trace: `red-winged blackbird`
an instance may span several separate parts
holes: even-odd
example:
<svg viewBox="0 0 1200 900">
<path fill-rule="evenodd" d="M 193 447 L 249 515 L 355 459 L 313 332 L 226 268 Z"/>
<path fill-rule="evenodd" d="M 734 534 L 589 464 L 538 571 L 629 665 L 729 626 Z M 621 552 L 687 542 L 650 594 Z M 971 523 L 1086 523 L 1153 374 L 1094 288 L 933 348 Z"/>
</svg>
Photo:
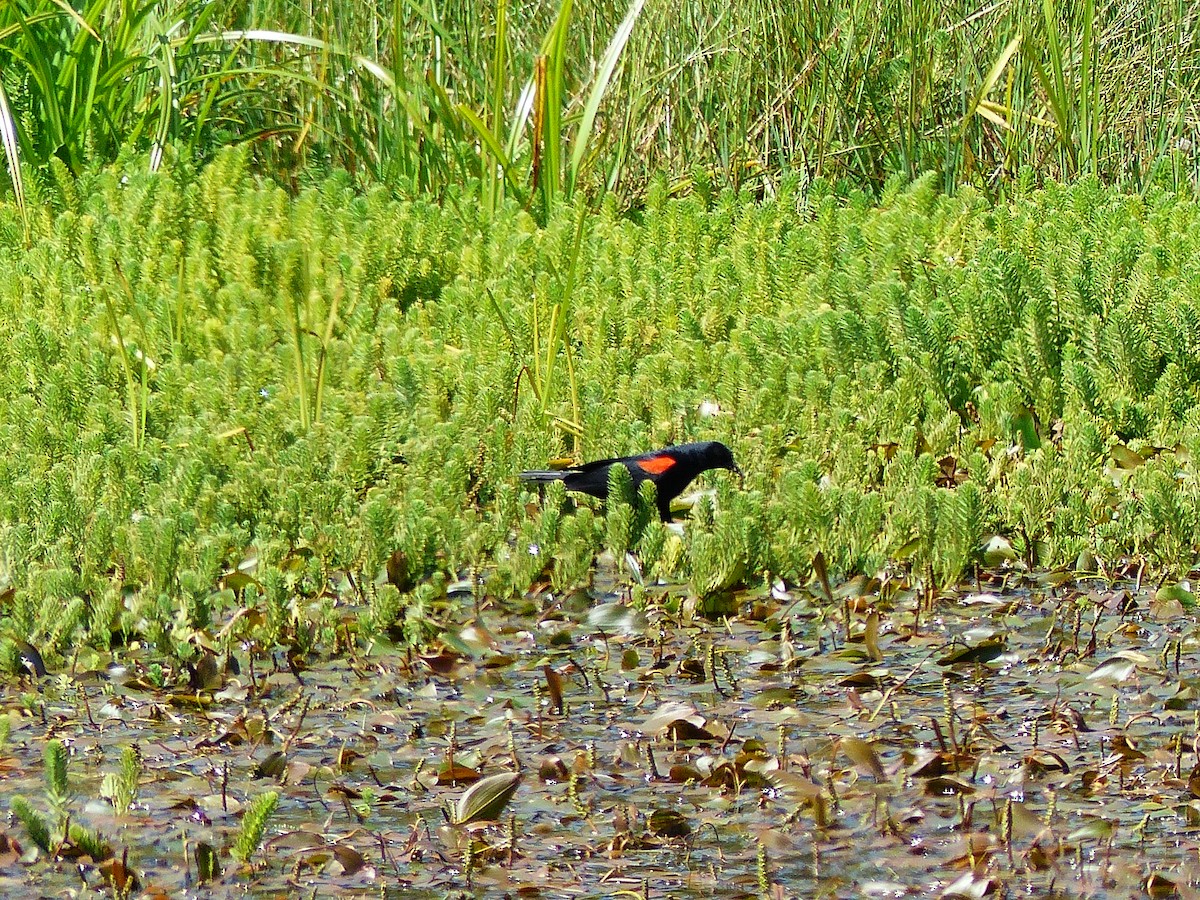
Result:
<svg viewBox="0 0 1200 900">
<path fill-rule="evenodd" d="M 622 463 L 631 473 L 635 493 L 643 481 L 650 480 L 656 485 L 658 509 L 664 522 L 672 521 L 670 503 L 702 472 L 716 468 L 728 469 L 741 476 L 729 448 L 721 442 L 710 441 L 674 446 L 636 456 L 599 460 L 560 470 L 521 472 L 520 477 L 522 481 L 542 484 L 562 480 L 567 489 L 606 499 L 608 494 L 610 467 Z"/>
</svg>

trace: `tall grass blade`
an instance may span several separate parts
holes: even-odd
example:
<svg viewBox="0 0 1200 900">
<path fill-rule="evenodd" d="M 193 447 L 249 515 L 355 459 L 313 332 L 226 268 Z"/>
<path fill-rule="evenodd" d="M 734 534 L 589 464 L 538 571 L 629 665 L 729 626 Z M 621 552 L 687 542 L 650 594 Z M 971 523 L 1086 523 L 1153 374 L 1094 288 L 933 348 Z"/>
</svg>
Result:
<svg viewBox="0 0 1200 900">
<path fill-rule="evenodd" d="M 986 75 L 976 96 L 974 111 L 986 117 L 1007 129 L 1011 129 L 1011 125 L 1003 118 L 998 115 L 994 117 L 989 112 L 994 114 L 1002 110 L 1007 113 L 1003 107 L 987 102 L 988 97 L 1003 74 L 1009 63 L 1020 47 L 1023 40 L 1023 35 L 1019 33 L 1011 39 L 999 55 Z M 982 109 L 985 105 L 989 108 L 986 111 Z"/>
<path fill-rule="evenodd" d="M 496 14 L 496 31 L 491 69 L 492 87 L 489 134 L 493 136 L 494 149 L 489 148 L 492 157 L 490 161 L 485 157 L 484 189 L 485 207 L 489 215 L 494 215 L 500 203 L 504 182 L 497 176 L 497 167 L 502 168 L 505 181 L 509 176 L 508 158 L 500 151 L 498 137 L 503 131 L 504 102 L 507 84 L 507 0 L 498 0 Z"/>
<path fill-rule="evenodd" d="M 503 176 L 503 180 L 514 193 L 521 195 L 520 186 L 516 181 L 510 159 L 500 144 L 497 137 L 470 107 L 460 103 L 456 108 L 458 113 L 472 129 L 483 145 L 485 152 L 485 201 L 489 214 L 494 214 L 499 204 L 499 197 L 503 195 L 498 185 L 489 185 L 488 178 L 493 169 L 498 168 Z M 489 153 L 491 158 L 490 163 L 487 158 Z"/>
<path fill-rule="evenodd" d="M 567 36 L 573 4 L 571 0 L 563 0 L 557 15 L 543 42 L 537 63 L 537 80 L 538 86 L 536 122 L 541 126 L 537 129 L 541 147 L 541 158 L 538 172 L 543 202 L 543 213 L 547 219 L 562 188 L 562 117 L 565 92 L 564 76 L 567 47 Z"/>
<path fill-rule="evenodd" d="M 633 0 L 625 17 L 609 44 L 601 61 L 594 83 L 584 107 L 583 114 L 575 134 L 565 193 L 565 199 L 569 202 L 576 186 L 583 161 L 588 148 L 597 112 L 638 18 L 645 4 L 645 0 Z"/>
<path fill-rule="evenodd" d="M 368 72 L 382 84 L 389 88 L 395 88 L 395 83 L 392 74 L 377 62 L 359 54 L 342 50 L 321 39 L 305 35 L 266 29 L 249 29 L 245 30 L 229 30 L 213 36 L 199 36 L 195 38 L 195 43 L 236 43 L 241 41 L 269 43 L 298 46 L 323 51 L 328 51 L 350 60 L 356 66 Z"/>
</svg>

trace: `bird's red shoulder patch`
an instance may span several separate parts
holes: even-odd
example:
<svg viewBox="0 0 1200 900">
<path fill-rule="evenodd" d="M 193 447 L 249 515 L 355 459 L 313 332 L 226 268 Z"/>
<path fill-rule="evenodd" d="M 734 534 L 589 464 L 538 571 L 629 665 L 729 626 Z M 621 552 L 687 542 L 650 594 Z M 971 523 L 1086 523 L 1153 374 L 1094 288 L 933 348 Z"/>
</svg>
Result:
<svg viewBox="0 0 1200 900">
<path fill-rule="evenodd" d="M 666 454 L 637 462 L 638 467 L 644 471 L 652 475 L 661 475 L 677 464 L 677 460 Z"/>
</svg>

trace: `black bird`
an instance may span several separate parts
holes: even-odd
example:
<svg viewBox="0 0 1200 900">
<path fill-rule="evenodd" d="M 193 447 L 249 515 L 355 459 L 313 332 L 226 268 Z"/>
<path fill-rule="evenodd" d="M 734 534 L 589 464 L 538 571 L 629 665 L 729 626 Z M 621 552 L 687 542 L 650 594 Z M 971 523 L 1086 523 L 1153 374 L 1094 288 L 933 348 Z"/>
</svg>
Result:
<svg viewBox="0 0 1200 900">
<path fill-rule="evenodd" d="M 702 472 L 716 468 L 729 469 L 741 478 L 742 474 L 735 463 L 731 451 L 725 444 L 713 440 L 669 447 L 641 455 L 599 460 L 560 470 L 526 471 L 520 474 L 521 481 L 542 484 L 563 480 L 566 489 L 606 499 L 608 494 L 610 467 L 621 463 L 630 471 L 635 493 L 643 481 L 650 480 L 656 485 L 658 508 L 663 522 L 672 522 L 670 503 Z"/>
</svg>

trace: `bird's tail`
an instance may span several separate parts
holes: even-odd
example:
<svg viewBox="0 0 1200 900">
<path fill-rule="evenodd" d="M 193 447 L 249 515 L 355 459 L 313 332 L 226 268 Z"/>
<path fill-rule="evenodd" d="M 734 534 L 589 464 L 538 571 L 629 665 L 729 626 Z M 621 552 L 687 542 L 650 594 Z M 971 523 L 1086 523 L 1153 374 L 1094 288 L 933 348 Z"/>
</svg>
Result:
<svg viewBox="0 0 1200 900">
<path fill-rule="evenodd" d="M 521 472 L 519 476 L 520 480 L 527 483 L 547 484 L 553 482 L 563 480 L 567 475 L 571 474 L 571 470 L 534 470 Z"/>
</svg>

